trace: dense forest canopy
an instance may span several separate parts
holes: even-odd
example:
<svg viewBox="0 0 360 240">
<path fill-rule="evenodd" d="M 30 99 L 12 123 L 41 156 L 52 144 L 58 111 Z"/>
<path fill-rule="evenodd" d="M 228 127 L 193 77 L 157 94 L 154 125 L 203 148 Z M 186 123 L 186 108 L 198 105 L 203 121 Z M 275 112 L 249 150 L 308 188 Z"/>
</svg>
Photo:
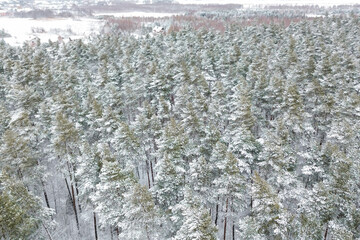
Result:
<svg viewBox="0 0 360 240">
<path fill-rule="evenodd" d="M 94 37 L 88 43 L 78 40 L 62 43 L 55 42 L 27 44 L 17 48 L 0 43 L 0 239 L 7 239 L 229 239 L 360 239 L 360 121 L 360 17 L 354 14 L 330 16 L 296 21 L 287 26 L 280 24 L 227 25 L 224 32 L 188 27 L 162 34 L 136 36 L 114 32 Z"/>
</svg>

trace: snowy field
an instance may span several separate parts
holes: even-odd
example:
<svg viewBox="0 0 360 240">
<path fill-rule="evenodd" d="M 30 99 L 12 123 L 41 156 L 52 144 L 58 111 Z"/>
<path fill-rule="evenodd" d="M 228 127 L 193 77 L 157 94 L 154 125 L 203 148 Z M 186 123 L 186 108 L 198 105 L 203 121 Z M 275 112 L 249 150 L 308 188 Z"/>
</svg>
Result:
<svg viewBox="0 0 360 240">
<path fill-rule="evenodd" d="M 102 13 L 101 12 L 93 14 L 95 16 L 105 16 L 124 17 L 152 17 L 157 18 L 168 17 L 176 15 L 183 15 L 183 13 L 166 13 L 148 12 L 106 12 Z"/>
<path fill-rule="evenodd" d="M 57 41 L 59 36 L 65 41 L 71 39 L 84 38 L 92 34 L 98 34 L 101 30 L 106 21 L 90 18 L 80 18 L 75 20 L 70 18 L 34 19 L 20 18 L 0 17 L 0 30 L 11 35 L 12 36 L 4 39 L 4 41 L 15 46 L 19 46 L 23 44 L 23 42 L 31 40 L 37 37 L 43 42 L 50 40 Z M 260 6 L 273 5 L 279 5 L 283 4 L 296 6 L 297 5 L 317 5 L 327 7 L 338 5 L 345 5 L 360 4 L 360 0 L 316 0 L 318 1 L 310 0 L 221 0 L 178 0 L 179 3 L 184 4 L 241 4 L 246 8 L 256 8 Z M 158 18 L 184 14 L 179 11 L 179 13 L 157 12 L 143 12 L 139 11 L 125 12 L 98 12 L 93 15 L 97 16 L 103 16 L 105 15 L 117 17 L 153 17 Z"/>
<path fill-rule="evenodd" d="M 76 20 L 68 18 L 38 19 L 18 18 L 0 17 L 0 30 L 3 30 L 12 36 L 4 39 L 4 41 L 14 46 L 18 46 L 23 44 L 23 42 L 31 40 L 37 37 L 43 42 L 50 40 L 57 41 L 60 35 L 65 41 L 70 39 L 82 38 L 90 35 L 99 33 L 101 28 L 104 23 L 100 20 L 88 18 L 81 18 Z"/>
<path fill-rule="evenodd" d="M 4 41 L 14 46 L 21 46 L 26 41 L 30 41 L 37 37 L 43 42 L 47 42 L 49 40 L 56 42 L 60 36 L 65 42 L 71 39 L 84 38 L 92 34 L 99 34 L 106 21 L 90 18 L 80 18 L 75 20 L 68 18 L 35 19 L 23 18 L 0 17 L 0 31 L 2 30 L 12 36 L 4 38 Z M 158 18 L 171 16 L 174 15 L 178 15 L 181 13 L 164 13 L 134 12 L 112 13 L 106 12 L 108 13 L 98 13 L 93 15 L 97 16 L 106 15 L 117 17 L 154 17 Z"/>
<path fill-rule="evenodd" d="M 11 37 L 3 38 L 4 41 L 14 46 L 21 46 L 26 41 L 30 41 L 37 37 L 43 42 L 47 42 L 48 40 L 55 41 L 60 37 L 65 41 L 72 39 L 84 38 L 92 34 L 99 34 L 106 21 L 90 18 L 80 18 L 75 20 L 70 18 L 33 19 L 25 18 L 20 18 L 0 17 L 0 31 L 2 30 L 11 35 Z M 93 15 L 98 16 L 103 16 L 105 15 L 117 17 L 153 17 L 158 18 L 176 15 L 180 15 L 180 13 L 167 13 L 145 12 L 108 12 L 104 13 L 98 13 Z"/>
</svg>

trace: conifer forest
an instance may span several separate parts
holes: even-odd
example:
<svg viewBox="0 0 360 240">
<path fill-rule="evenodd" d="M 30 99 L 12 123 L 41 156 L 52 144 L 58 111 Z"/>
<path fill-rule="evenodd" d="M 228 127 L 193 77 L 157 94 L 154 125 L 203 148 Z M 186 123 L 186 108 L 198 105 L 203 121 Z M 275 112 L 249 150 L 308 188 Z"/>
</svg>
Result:
<svg viewBox="0 0 360 240">
<path fill-rule="evenodd" d="M 268 9 L 236 13 L 232 11 L 212 11 L 200 13 L 195 17 L 176 17 L 158 21 L 165 26 L 164 32 L 154 34 L 145 26 L 136 34 L 123 30 L 116 21 L 109 23 L 111 30 L 85 40 L 25 43 L 18 48 L 2 42 L 0 46 L 0 239 L 99 240 L 285 240 L 360 240 L 360 10 L 354 7 L 351 12 L 339 8 L 329 9 L 323 16 L 305 17 L 306 8 L 287 11 Z M 201 26 L 193 24 L 193 18 L 204 19 Z"/>
</svg>

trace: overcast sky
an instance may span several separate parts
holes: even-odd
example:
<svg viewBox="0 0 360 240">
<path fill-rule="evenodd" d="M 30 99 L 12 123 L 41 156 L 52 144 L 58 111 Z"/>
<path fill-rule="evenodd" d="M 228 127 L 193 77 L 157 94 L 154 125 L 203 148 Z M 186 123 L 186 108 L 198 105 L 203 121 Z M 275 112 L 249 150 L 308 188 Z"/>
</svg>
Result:
<svg viewBox="0 0 360 240">
<path fill-rule="evenodd" d="M 331 6 L 335 5 L 354 4 L 360 4 L 360 0 L 307 0 L 177 0 L 178 2 L 183 3 L 194 3 L 215 4 L 224 4 L 228 3 L 241 4 L 249 5 L 268 4 L 281 4 L 302 5 L 312 5 Z"/>
</svg>

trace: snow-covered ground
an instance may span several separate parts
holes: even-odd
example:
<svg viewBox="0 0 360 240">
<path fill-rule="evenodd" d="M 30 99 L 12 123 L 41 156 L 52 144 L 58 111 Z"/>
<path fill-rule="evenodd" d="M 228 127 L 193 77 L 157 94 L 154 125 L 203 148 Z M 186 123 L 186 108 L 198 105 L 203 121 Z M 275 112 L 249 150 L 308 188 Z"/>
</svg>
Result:
<svg viewBox="0 0 360 240">
<path fill-rule="evenodd" d="M 68 18 L 40 19 L 14 18 L 4 17 L 0 17 L 0 30 L 4 29 L 5 32 L 12 36 L 8 38 L 4 38 L 4 41 L 12 45 L 16 46 L 21 45 L 26 41 L 31 40 L 37 37 L 43 42 L 50 40 L 57 41 L 60 35 L 64 40 L 80 38 L 90 35 L 94 33 L 96 34 L 100 31 L 104 21 L 88 18 L 81 18 L 76 20 Z"/>
<path fill-rule="evenodd" d="M 14 46 L 20 46 L 26 41 L 30 41 L 37 37 L 43 42 L 47 42 L 50 38 L 51 41 L 57 41 L 60 36 L 65 42 L 70 38 L 72 39 L 83 38 L 92 34 L 98 34 L 101 30 L 105 23 L 105 21 L 91 18 L 80 18 L 75 20 L 70 18 L 33 19 L 26 18 L 22 18 L 0 17 L 0 31 L 2 30 L 11 35 L 11 37 L 3 38 L 4 41 Z M 145 12 L 134 12 L 112 13 L 109 12 L 105 13 L 98 13 L 93 15 L 111 15 L 115 17 L 155 17 L 160 18 L 175 15 L 179 15 L 179 13 L 167 13 Z"/>
<path fill-rule="evenodd" d="M 12 45 L 21 45 L 26 41 L 31 40 L 38 36 L 43 43 L 49 40 L 57 41 L 60 35 L 65 41 L 69 39 L 83 38 L 94 33 L 96 34 L 100 32 L 105 22 L 102 20 L 90 18 L 80 18 L 76 20 L 68 18 L 36 19 L 0 17 L 0 31 L 4 30 L 4 32 L 8 33 L 12 36 L 4 39 L 6 42 Z M 316 5 L 328 7 L 338 5 L 343 5 L 360 4 L 360 0 L 275 0 L 193 0 L 178 0 L 179 3 L 184 4 L 241 4 L 248 8 L 269 5 L 279 5 L 283 4 L 292 5 Z M 97 16 L 106 15 L 111 15 L 115 17 L 154 17 L 159 18 L 182 14 L 183 13 L 173 13 L 145 12 L 135 11 L 133 12 L 99 12 L 93 15 Z M 49 0 L 37 0 L 37 3 L 50 4 Z M 0 0 L 0 3 L 5 2 L 9 0 Z"/>
<path fill-rule="evenodd" d="M 181 15 L 181 13 L 166 13 L 148 12 L 106 12 L 102 13 L 96 13 L 92 15 L 97 16 L 105 16 L 124 17 L 153 17 L 157 18 L 166 17 L 177 15 Z"/>
</svg>

